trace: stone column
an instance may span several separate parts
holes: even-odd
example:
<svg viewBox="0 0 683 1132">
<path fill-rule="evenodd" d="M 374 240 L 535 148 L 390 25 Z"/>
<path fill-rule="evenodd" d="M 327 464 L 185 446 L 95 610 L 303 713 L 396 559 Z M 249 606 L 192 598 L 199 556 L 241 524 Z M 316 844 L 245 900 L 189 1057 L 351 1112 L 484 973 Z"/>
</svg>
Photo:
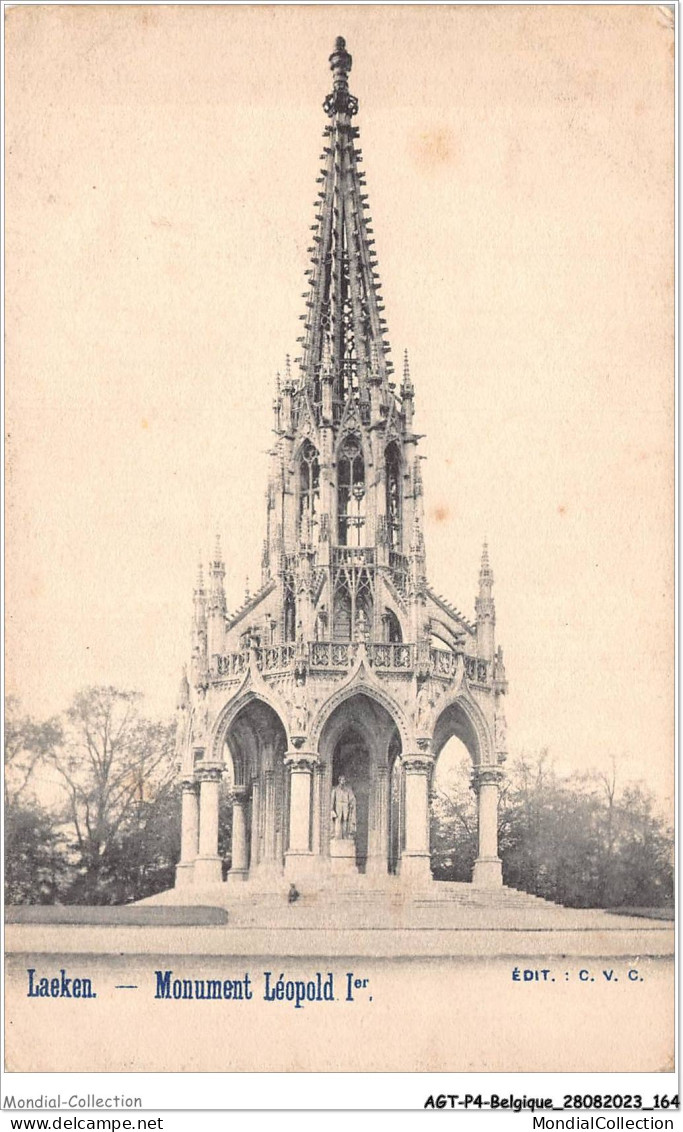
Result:
<svg viewBox="0 0 683 1132">
<path fill-rule="evenodd" d="M 248 788 L 244 786 L 235 786 L 231 793 L 233 808 L 232 818 L 231 867 L 227 879 L 232 882 L 242 882 L 248 878 L 249 868 L 246 817 L 246 811 Z"/>
<path fill-rule="evenodd" d="M 314 752 L 292 751 L 285 757 L 285 765 L 289 767 L 290 775 L 289 846 L 285 854 L 285 874 L 293 878 L 312 873 L 317 858 L 311 850 L 311 822 L 312 776 L 318 758 Z"/>
<path fill-rule="evenodd" d="M 263 771 L 261 788 L 254 782 L 254 796 L 257 804 L 252 803 L 252 855 L 249 875 L 251 880 L 256 880 L 268 890 L 282 876 L 281 861 L 277 853 L 278 836 L 276 826 L 276 781 L 275 772 L 272 766 L 267 766 Z M 258 847 L 255 855 L 254 845 Z M 257 827 L 254 831 L 254 822 Z"/>
<path fill-rule="evenodd" d="M 218 766 L 202 768 L 199 772 L 200 790 L 199 852 L 195 862 L 194 874 L 195 886 L 201 886 L 222 882 L 222 861 L 218 854 L 218 828 L 219 792 L 222 769 Z"/>
<path fill-rule="evenodd" d="M 181 838 L 181 853 L 180 860 L 176 868 L 176 887 L 182 887 L 192 884 L 194 879 L 194 868 L 198 850 L 198 843 L 199 821 L 197 785 L 194 780 L 185 780 L 182 785 Z"/>
<path fill-rule="evenodd" d="M 433 763 L 431 755 L 419 753 L 404 755 L 402 759 L 405 771 L 405 845 L 401 858 L 401 877 L 416 881 L 420 884 L 431 882 L 429 835 L 429 780 Z"/>
<path fill-rule="evenodd" d="M 265 770 L 264 775 L 264 862 L 273 863 L 275 859 L 275 805 L 274 772 L 271 768 Z"/>
<path fill-rule="evenodd" d="M 368 832 L 368 858 L 365 873 L 380 876 L 388 875 L 388 766 L 379 764 L 375 769 L 373 788 L 370 810 L 370 820 L 373 826 Z"/>
<path fill-rule="evenodd" d="M 252 784 L 251 799 L 251 835 L 250 858 L 250 867 L 253 871 L 258 864 L 259 858 L 259 835 L 260 813 L 259 805 L 260 789 L 258 781 L 254 780 Z"/>
<path fill-rule="evenodd" d="M 322 768 L 316 763 L 313 772 L 313 790 L 311 824 L 311 846 L 313 854 L 320 855 L 321 827 L 321 796 Z"/>
<path fill-rule="evenodd" d="M 502 864 L 498 856 L 498 808 L 499 786 L 503 774 L 496 765 L 482 765 L 473 770 L 473 783 L 478 795 L 478 856 L 474 866 L 472 884 L 481 888 L 497 888 L 502 886 Z"/>
</svg>

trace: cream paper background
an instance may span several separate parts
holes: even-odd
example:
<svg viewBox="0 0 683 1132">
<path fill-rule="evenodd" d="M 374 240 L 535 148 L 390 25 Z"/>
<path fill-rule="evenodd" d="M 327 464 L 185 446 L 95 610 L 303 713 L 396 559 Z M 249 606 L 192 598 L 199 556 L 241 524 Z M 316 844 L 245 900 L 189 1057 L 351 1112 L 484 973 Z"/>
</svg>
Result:
<svg viewBox="0 0 683 1132">
<path fill-rule="evenodd" d="M 274 374 L 296 345 L 329 73 L 326 56 L 342 33 L 355 60 L 349 86 L 361 101 L 358 120 L 394 360 L 409 346 L 425 463 L 428 571 L 436 588 L 471 613 L 482 538 L 490 538 L 498 621 L 511 687 L 508 716 L 512 752 L 548 745 L 562 770 L 604 766 L 614 754 L 623 780 L 644 776 L 668 810 L 673 792 L 673 16 L 660 6 L 157 6 L 14 7 L 6 11 L 7 557 L 7 683 L 36 715 L 60 710 L 84 683 L 104 682 L 143 689 L 150 711 L 170 714 L 186 647 L 197 552 L 207 555 L 217 526 L 223 531 L 231 607 L 258 578 Z M 661 1050 L 669 1049 L 668 1028 L 659 1009 Z"/>
</svg>

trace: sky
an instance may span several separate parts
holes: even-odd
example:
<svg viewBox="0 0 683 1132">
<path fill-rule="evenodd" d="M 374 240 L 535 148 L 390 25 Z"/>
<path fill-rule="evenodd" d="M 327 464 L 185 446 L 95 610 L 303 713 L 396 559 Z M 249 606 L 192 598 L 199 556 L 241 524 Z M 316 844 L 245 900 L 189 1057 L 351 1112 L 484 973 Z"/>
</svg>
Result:
<svg viewBox="0 0 683 1132">
<path fill-rule="evenodd" d="M 347 39 L 379 266 L 395 365 L 409 348 L 425 480 L 428 571 L 432 585 L 472 617 L 482 541 L 489 538 L 497 617 L 510 685 L 507 708 L 511 753 L 549 748 L 560 769 L 605 768 L 615 756 L 622 779 L 643 778 L 664 799 L 673 792 L 673 35 L 668 13 L 655 6 L 42 7 L 7 10 L 7 410 L 7 687 L 38 717 L 62 710 L 77 689 L 96 682 L 140 689 L 150 715 L 170 715 L 188 648 L 192 590 L 200 554 L 206 562 L 217 529 L 222 533 L 230 608 L 259 583 L 275 373 L 297 349 L 323 127 L 322 101 L 331 88 L 328 58 L 337 34 Z"/>
</svg>

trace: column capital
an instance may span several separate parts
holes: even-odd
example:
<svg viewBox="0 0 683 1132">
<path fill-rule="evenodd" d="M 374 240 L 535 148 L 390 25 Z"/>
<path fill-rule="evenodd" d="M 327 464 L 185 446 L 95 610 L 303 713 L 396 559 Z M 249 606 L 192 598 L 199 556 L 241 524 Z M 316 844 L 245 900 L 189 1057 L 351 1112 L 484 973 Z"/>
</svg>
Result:
<svg viewBox="0 0 683 1132">
<path fill-rule="evenodd" d="M 484 785 L 499 785 L 505 776 L 503 770 L 495 764 L 481 764 L 481 765 L 473 767 L 471 776 L 472 782 L 472 786 L 475 790 Z"/>
<path fill-rule="evenodd" d="M 312 771 L 318 763 L 318 758 L 317 753 L 312 751 L 292 750 L 285 755 L 284 762 L 292 771 Z"/>
<path fill-rule="evenodd" d="M 434 765 L 434 759 L 432 755 L 422 752 L 401 755 L 401 760 L 407 774 L 425 774 L 429 773 Z"/>
<path fill-rule="evenodd" d="M 245 785 L 233 785 L 229 792 L 229 796 L 232 803 L 239 805 L 245 803 L 248 798 L 251 789 Z"/>
<path fill-rule="evenodd" d="M 224 769 L 221 765 L 214 764 L 197 767 L 195 771 L 196 779 L 200 782 L 219 782 L 222 777 Z"/>
<path fill-rule="evenodd" d="M 182 778 L 181 789 L 183 793 L 187 793 L 196 794 L 198 783 L 195 777 Z"/>
</svg>

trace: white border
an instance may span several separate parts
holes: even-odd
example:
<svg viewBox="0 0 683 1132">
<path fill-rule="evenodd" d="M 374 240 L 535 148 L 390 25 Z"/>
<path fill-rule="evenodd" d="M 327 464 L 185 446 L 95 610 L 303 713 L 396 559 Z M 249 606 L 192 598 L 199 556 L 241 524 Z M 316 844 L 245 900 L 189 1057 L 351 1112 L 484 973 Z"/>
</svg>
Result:
<svg viewBox="0 0 683 1132">
<path fill-rule="evenodd" d="M 0 1104 L 7 1095 L 27 1097 L 85 1095 L 142 1097 L 142 1108 L 118 1110 L 120 1116 L 169 1113 L 218 1113 L 228 1111 L 259 1113 L 288 1110 L 303 1112 L 370 1110 L 395 1113 L 422 1108 L 428 1095 L 476 1093 L 552 1098 L 557 1106 L 565 1093 L 598 1094 L 641 1093 L 645 1108 L 650 1095 L 680 1093 L 678 1073 L 498 1073 L 180 1073 L 4 1073 L 5 1027 L 0 1037 Z M 678 521 L 679 429 L 679 196 L 679 2 L 661 5 L 628 0 L 527 0 L 510 6 L 620 6 L 665 7 L 674 11 L 675 35 L 675 468 L 676 644 L 679 630 L 679 525 Z M 448 4 L 446 0 L 375 0 L 375 6 L 417 5 L 424 6 L 493 6 L 485 0 Z M 3 16 L 8 7 L 59 6 L 61 0 L 19 0 L 15 3 L 0 0 Z M 679 669 L 677 648 L 675 667 L 675 753 L 679 752 Z M 675 785 L 676 861 L 680 861 L 679 814 L 679 768 L 676 756 Z M 228 0 L 219 6 L 280 6 L 284 0 Z M 108 4 L 106 0 L 70 0 L 60 6 L 129 6 L 130 0 Z M 342 0 L 300 0 L 291 6 L 359 6 Z M 481 1129 L 481 1112 L 457 1110 L 459 1125 L 468 1128 L 473 1119 Z M 171 6 L 216 6 L 215 0 L 184 0 Z M 3 113 L 0 165 L 4 189 L 5 122 Z M 28 1117 L 58 1115 L 54 1110 L 26 1110 Z M 1 403 L 4 423 L 5 370 L 3 353 Z M 603 1116 L 637 1117 L 639 1112 L 614 1111 Z M 676 1009 L 675 1056 L 678 1065 L 679 1020 Z M 676 948 L 676 1003 L 678 1009 L 679 953 Z M 3 258 L 0 273 L 3 300 L 5 293 L 5 267 Z M 97 1116 L 115 1116 L 117 1109 L 98 1109 Z M 158 6 L 164 0 L 144 0 L 135 6 Z M 3 598 L 5 593 L 4 552 L 0 572 Z M 5 42 L 3 17 L 0 35 L 3 64 Z M 3 234 L 5 229 L 5 202 L 3 190 L 1 212 Z M 526 1128 L 531 1128 L 531 1113 L 521 1112 Z M 164 1128 L 182 1128 L 187 1124 L 165 1121 Z M 5 316 L 3 301 L 0 324 L 4 343 Z M 89 1115 L 86 1109 L 68 1110 L 69 1115 Z M 585 1118 L 599 1113 L 583 1110 L 575 1114 Z M 4 966 L 0 980 L 0 993 L 4 1001 Z M 512 1120 L 511 1114 L 499 1110 L 496 1115 Z M 7 1119 L 7 1111 L 0 1108 L 0 1119 Z M 653 1115 L 675 1116 L 673 1110 Z M 4 657 L 4 617 L 1 633 Z M 1 934 L 4 954 L 4 915 Z M 680 925 L 677 912 L 677 941 Z"/>
</svg>

